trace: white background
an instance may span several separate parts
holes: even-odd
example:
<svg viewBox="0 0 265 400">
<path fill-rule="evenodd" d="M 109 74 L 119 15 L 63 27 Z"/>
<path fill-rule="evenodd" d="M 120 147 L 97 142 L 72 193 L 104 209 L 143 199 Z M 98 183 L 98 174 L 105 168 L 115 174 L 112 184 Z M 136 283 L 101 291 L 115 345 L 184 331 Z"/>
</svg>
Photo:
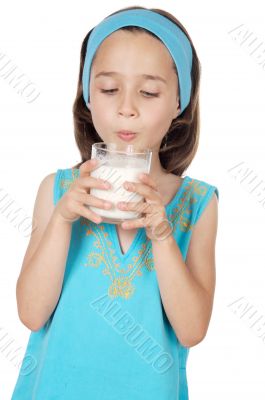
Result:
<svg viewBox="0 0 265 400">
<path fill-rule="evenodd" d="M 243 39 L 229 32 L 242 24 L 256 39 L 253 49 L 265 40 L 263 4 L 255 0 L 251 2 L 227 1 L 217 2 L 195 1 L 143 1 L 136 3 L 128 0 L 107 2 L 92 2 L 77 0 L 73 2 L 57 1 L 33 2 L 28 0 L 7 2 L 0 8 L 0 51 L 32 81 L 41 95 L 30 104 L 0 73 L 0 129 L 1 137 L 0 160 L 0 197 L 4 192 L 31 218 L 38 186 L 44 177 L 60 168 L 69 168 L 81 160 L 74 140 L 72 108 L 76 92 L 81 44 L 86 33 L 107 15 L 123 7 L 134 5 L 164 9 L 175 15 L 185 26 L 192 38 L 202 66 L 200 101 L 201 109 L 200 149 L 186 174 L 217 186 L 220 192 L 218 233 L 216 248 L 216 262 L 217 280 L 213 312 L 207 335 L 201 343 L 190 349 L 187 371 L 190 400 L 265 399 L 264 367 L 265 353 L 264 231 L 265 211 L 265 190 L 260 194 L 251 183 L 241 179 L 247 170 L 252 171 L 251 177 L 261 182 L 260 189 L 264 188 L 265 175 L 264 158 L 264 133 L 265 53 L 264 46 L 251 55 L 250 45 L 240 44 Z M 10 341 L 10 353 L 20 348 L 20 355 L 25 350 L 30 332 L 18 319 L 15 292 L 16 283 L 29 238 L 9 221 L 1 210 L 0 216 L 1 256 L 0 303 L 0 400 L 10 400 L 19 371 L 3 346 Z M 243 297 L 241 309 L 230 305 Z M 247 313 L 247 303 L 253 313 Z M 241 163 L 242 169 L 234 168 Z"/>
</svg>

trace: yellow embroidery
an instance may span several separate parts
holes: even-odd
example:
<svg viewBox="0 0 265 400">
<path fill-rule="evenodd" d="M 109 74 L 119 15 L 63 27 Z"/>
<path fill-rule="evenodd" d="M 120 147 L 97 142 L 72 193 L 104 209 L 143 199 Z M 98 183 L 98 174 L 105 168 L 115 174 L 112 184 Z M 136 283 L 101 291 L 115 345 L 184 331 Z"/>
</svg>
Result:
<svg viewBox="0 0 265 400">
<path fill-rule="evenodd" d="M 70 179 L 62 179 L 60 182 L 60 188 L 66 191 L 67 190 L 68 190 L 70 186 L 75 179 L 79 177 L 79 169 L 71 168 L 72 176 Z"/>
<path fill-rule="evenodd" d="M 194 194 L 201 196 L 205 196 L 207 192 L 207 187 L 202 183 L 195 179 L 191 179 L 187 184 L 178 203 L 175 208 L 173 208 L 172 212 L 169 216 L 170 221 L 172 222 L 173 228 L 173 234 L 179 225 L 180 231 L 185 232 L 192 231 L 194 226 L 191 222 L 192 205 L 198 202 L 198 198 Z"/>
<path fill-rule="evenodd" d="M 102 271 L 104 275 L 108 275 L 111 279 L 112 283 L 108 290 L 108 295 L 111 297 L 117 297 L 119 296 L 127 299 L 132 296 L 135 290 L 135 286 L 132 283 L 136 275 L 142 275 L 140 270 L 145 264 L 143 255 L 147 246 L 144 242 L 139 250 L 137 256 L 132 257 L 132 263 L 129 264 L 122 268 L 115 253 L 115 250 L 112 241 L 109 240 L 109 234 L 105 230 L 105 225 L 94 225 L 93 230 L 91 227 L 91 221 L 81 217 L 80 221 L 81 225 L 87 225 L 86 235 L 93 235 L 96 239 L 91 246 L 101 249 L 101 252 L 90 252 L 87 256 L 87 262 L 83 265 L 86 267 L 99 267 L 102 263 L 105 267 Z"/>
<path fill-rule="evenodd" d="M 124 298 L 127 299 L 132 296 L 135 290 L 135 287 L 134 287 L 129 279 L 123 277 L 119 277 L 114 279 L 112 284 L 109 288 L 108 292 L 109 296 L 113 297 L 117 297 L 119 296 Z"/>
<path fill-rule="evenodd" d="M 95 224 L 82 216 L 79 221 L 81 226 L 87 226 L 85 232 L 86 236 L 93 236 L 95 239 L 91 247 L 99 251 L 90 251 L 87 257 L 87 261 L 83 266 L 88 267 L 97 268 L 103 264 L 102 273 L 110 278 L 111 284 L 108 290 L 109 297 L 121 297 L 128 300 L 135 292 L 135 288 L 133 281 L 136 275 L 141 276 L 143 266 L 150 272 L 154 270 L 151 241 L 147 237 L 135 256 L 131 258 L 131 263 L 122 266 L 115 252 L 115 248 L 112 242 L 109 238 L 109 234 L 105 230 L 105 226 Z M 205 196 L 207 191 L 207 187 L 195 179 L 191 179 L 185 187 L 177 205 L 173 209 L 169 217 L 173 227 L 172 235 L 178 227 L 183 233 L 193 229 L 190 219 L 193 204 L 199 200 L 193 194 L 201 196 Z M 72 179 L 65 179 L 61 181 L 61 188 L 68 190 L 70 184 L 79 176 L 79 170 L 72 169 Z"/>
</svg>

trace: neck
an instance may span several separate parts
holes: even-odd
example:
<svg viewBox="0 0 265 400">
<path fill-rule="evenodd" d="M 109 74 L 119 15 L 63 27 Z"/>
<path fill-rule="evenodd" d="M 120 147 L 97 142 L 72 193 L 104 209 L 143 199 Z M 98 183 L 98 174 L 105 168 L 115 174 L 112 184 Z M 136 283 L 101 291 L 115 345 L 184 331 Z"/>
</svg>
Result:
<svg viewBox="0 0 265 400">
<path fill-rule="evenodd" d="M 169 174 L 161 165 L 159 158 L 159 156 L 157 152 L 153 152 L 152 156 L 152 160 L 149 174 L 154 180 L 155 182 L 159 183 L 165 176 Z"/>
</svg>

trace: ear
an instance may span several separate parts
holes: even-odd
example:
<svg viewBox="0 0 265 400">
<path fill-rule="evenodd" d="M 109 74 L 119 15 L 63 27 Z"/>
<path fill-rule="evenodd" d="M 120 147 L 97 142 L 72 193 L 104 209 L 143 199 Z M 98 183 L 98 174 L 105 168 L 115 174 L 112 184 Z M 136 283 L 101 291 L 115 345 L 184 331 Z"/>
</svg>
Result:
<svg viewBox="0 0 265 400">
<path fill-rule="evenodd" d="M 178 118 L 177 117 L 180 113 L 179 98 L 179 96 L 177 96 L 177 100 L 176 102 L 177 106 L 174 110 L 173 114 L 173 118 L 172 119 Z"/>
</svg>

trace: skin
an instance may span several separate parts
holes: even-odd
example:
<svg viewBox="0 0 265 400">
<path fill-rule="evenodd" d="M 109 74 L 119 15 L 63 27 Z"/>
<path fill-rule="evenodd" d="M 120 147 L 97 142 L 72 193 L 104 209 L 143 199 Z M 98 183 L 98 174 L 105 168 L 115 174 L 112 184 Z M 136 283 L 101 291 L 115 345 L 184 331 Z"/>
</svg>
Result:
<svg viewBox="0 0 265 400">
<path fill-rule="evenodd" d="M 140 32 L 135 33 L 118 30 L 109 35 L 101 44 L 98 49 L 91 68 L 90 85 L 90 101 L 89 106 L 95 128 L 104 142 L 110 141 L 118 143 L 125 143 L 117 135 L 117 131 L 126 129 L 137 133 L 136 137 L 130 144 L 139 145 L 143 148 L 151 148 L 153 153 L 150 174 L 155 180 L 159 186 L 168 174 L 161 166 L 158 153 L 160 145 L 170 126 L 173 119 L 177 117 L 180 112 L 179 106 L 178 79 L 173 67 L 173 59 L 163 43 L 146 33 Z M 144 74 L 158 75 L 165 79 L 166 83 L 154 80 L 147 80 L 138 75 Z M 95 77 L 101 71 L 115 71 L 118 75 Z M 113 89 L 118 89 L 111 93 L 102 93 L 102 89 L 106 90 Z M 144 92 L 153 93 L 159 93 L 159 97 L 154 97 Z"/>
</svg>

